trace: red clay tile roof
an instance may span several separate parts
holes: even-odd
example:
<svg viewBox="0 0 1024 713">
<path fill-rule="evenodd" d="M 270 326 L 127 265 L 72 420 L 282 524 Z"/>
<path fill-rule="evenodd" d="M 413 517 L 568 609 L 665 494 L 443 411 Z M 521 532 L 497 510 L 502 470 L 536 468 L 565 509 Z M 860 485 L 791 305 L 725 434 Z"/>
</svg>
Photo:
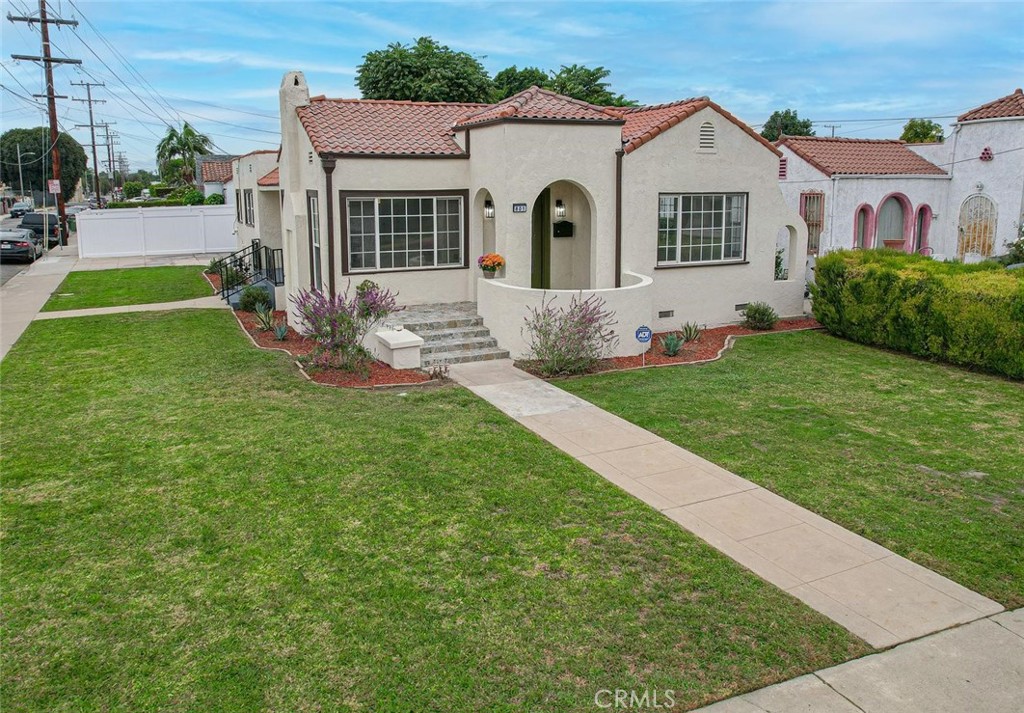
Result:
<svg viewBox="0 0 1024 713">
<path fill-rule="evenodd" d="M 460 118 L 455 125 L 457 129 L 505 119 L 590 121 L 603 122 L 618 122 L 622 120 L 620 113 L 612 107 L 600 107 L 535 86 L 533 86 L 493 105 L 485 106 Z"/>
<path fill-rule="evenodd" d="M 453 139 L 452 125 L 463 115 L 488 105 L 464 103 L 436 103 L 384 100 L 362 100 L 328 99 L 314 97 L 309 105 L 297 109 L 299 118 L 318 154 L 409 155 L 430 155 L 441 156 L 464 155 L 463 149 Z"/>
<path fill-rule="evenodd" d="M 222 161 L 204 161 L 201 163 L 202 179 L 203 183 L 210 182 L 226 183 L 232 180 L 232 159 Z"/>
<path fill-rule="evenodd" d="M 279 168 L 276 167 L 257 180 L 257 186 L 279 186 L 280 183 L 279 178 Z"/>
<path fill-rule="evenodd" d="M 781 155 L 777 148 L 740 120 L 707 97 L 697 97 L 666 104 L 629 108 L 618 108 L 626 121 L 622 131 L 624 152 L 629 153 L 701 110 L 709 107 L 734 124 L 774 153 Z"/>
<path fill-rule="evenodd" d="M 817 137 L 783 137 L 775 145 L 787 147 L 827 176 L 836 174 L 905 175 L 946 175 L 945 171 L 907 148 L 905 142 L 888 139 L 860 139 Z"/>
<path fill-rule="evenodd" d="M 975 108 L 958 117 L 958 122 L 962 122 L 998 118 L 1024 117 L 1024 93 L 1021 88 L 1017 88 L 1014 93 Z"/>
</svg>

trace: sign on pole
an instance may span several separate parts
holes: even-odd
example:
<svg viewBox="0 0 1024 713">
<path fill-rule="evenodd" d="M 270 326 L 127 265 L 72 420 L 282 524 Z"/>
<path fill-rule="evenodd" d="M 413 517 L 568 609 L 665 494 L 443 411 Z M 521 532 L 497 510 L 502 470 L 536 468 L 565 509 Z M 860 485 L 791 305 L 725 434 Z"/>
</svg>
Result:
<svg viewBox="0 0 1024 713">
<path fill-rule="evenodd" d="M 646 344 L 651 341 L 653 334 L 651 328 L 645 325 L 642 325 L 636 329 L 635 338 L 642 344 Z M 644 348 L 642 352 L 642 365 L 645 366 L 646 348 Z"/>
<path fill-rule="evenodd" d="M 60 180 L 56 179 L 48 179 L 47 182 L 48 189 L 48 193 L 56 195 L 61 193 Z"/>
</svg>

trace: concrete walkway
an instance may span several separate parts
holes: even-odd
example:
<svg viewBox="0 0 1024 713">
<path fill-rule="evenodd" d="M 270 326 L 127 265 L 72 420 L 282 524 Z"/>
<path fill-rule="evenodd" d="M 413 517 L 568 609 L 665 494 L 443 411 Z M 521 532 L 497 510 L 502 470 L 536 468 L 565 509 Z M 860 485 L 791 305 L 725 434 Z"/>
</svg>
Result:
<svg viewBox="0 0 1024 713">
<path fill-rule="evenodd" d="M 187 300 L 159 303 L 153 303 L 95 308 L 46 312 L 40 312 L 34 320 L 45 320 L 122 313 L 156 311 L 180 309 L 228 309 L 229 305 L 217 295 Z"/>
<path fill-rule="evenodd" d="M 688 451 L 514 367 L 509 359 L 451 365 L 450 376 L 531 430 L 768 581 L 780 587 L 876 647 L 887 647 L 1003 611 L 1000 605 L 780 497 Z"/>
<path fill-rule="evenodd" d="M 1018 609 L 920 639 L 883 652 L 726 700 L 701 709 L 698 713 L 765 713 L 781 711 L 809 711 L 827 713 L 962 713 L 972 711 L 988 713 L 1020 713 L 1024 708 L 1024 609 Z"/>
</svg>

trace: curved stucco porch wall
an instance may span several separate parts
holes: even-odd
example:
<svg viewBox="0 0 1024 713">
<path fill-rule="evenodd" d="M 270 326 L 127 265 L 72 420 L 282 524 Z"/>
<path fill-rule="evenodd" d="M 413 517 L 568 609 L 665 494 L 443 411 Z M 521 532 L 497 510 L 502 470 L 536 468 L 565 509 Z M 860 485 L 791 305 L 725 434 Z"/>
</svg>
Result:
<svg viewBox="0 0 1024 713">
<path fill-rule="evenodd" d="M 508 350 L 513 358 L 526 357 L 530 349 L 523 333 L 524 322 L 533 308 L 540 307 L 543 300 L 553 299 L 556 307 L 568 305 L 573 297 L 579 295 L 585 299 L 595 295 L 604 300 L 606 309 L 615 313 L 616 324 L 613 328 L 620 339 L 608 356 L 630 356 L 640 354 L 643 349 L 633 336 L 637 327 L 651 324 L 654 281 L 649 277 L 626 271 L 623 277 L 624 286 L 619 288 L 580 290 L 542 290 L 515 286 L 502 279 L 490 279 L 479 278 L 477 288 L 477 311 L 501 347 Z"/>
</svg>

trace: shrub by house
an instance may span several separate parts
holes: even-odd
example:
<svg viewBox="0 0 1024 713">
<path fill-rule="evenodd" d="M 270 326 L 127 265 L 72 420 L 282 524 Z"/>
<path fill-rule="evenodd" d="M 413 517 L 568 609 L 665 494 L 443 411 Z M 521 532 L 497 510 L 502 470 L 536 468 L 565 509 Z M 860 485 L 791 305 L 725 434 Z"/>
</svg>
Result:
<svg viewBox="0 0 1024 713">
<path fill-rule="evenodd" d="M 860 342 L 1020 379 L 1024 378 L 1024 270 L 1005 270 L 995 262 L 970 265 L 937 262 L 922 256 L 885 251 L 837 251 L 818 260 L 813 288 L 813 315 L 832 334 Z"/>
</svg>

